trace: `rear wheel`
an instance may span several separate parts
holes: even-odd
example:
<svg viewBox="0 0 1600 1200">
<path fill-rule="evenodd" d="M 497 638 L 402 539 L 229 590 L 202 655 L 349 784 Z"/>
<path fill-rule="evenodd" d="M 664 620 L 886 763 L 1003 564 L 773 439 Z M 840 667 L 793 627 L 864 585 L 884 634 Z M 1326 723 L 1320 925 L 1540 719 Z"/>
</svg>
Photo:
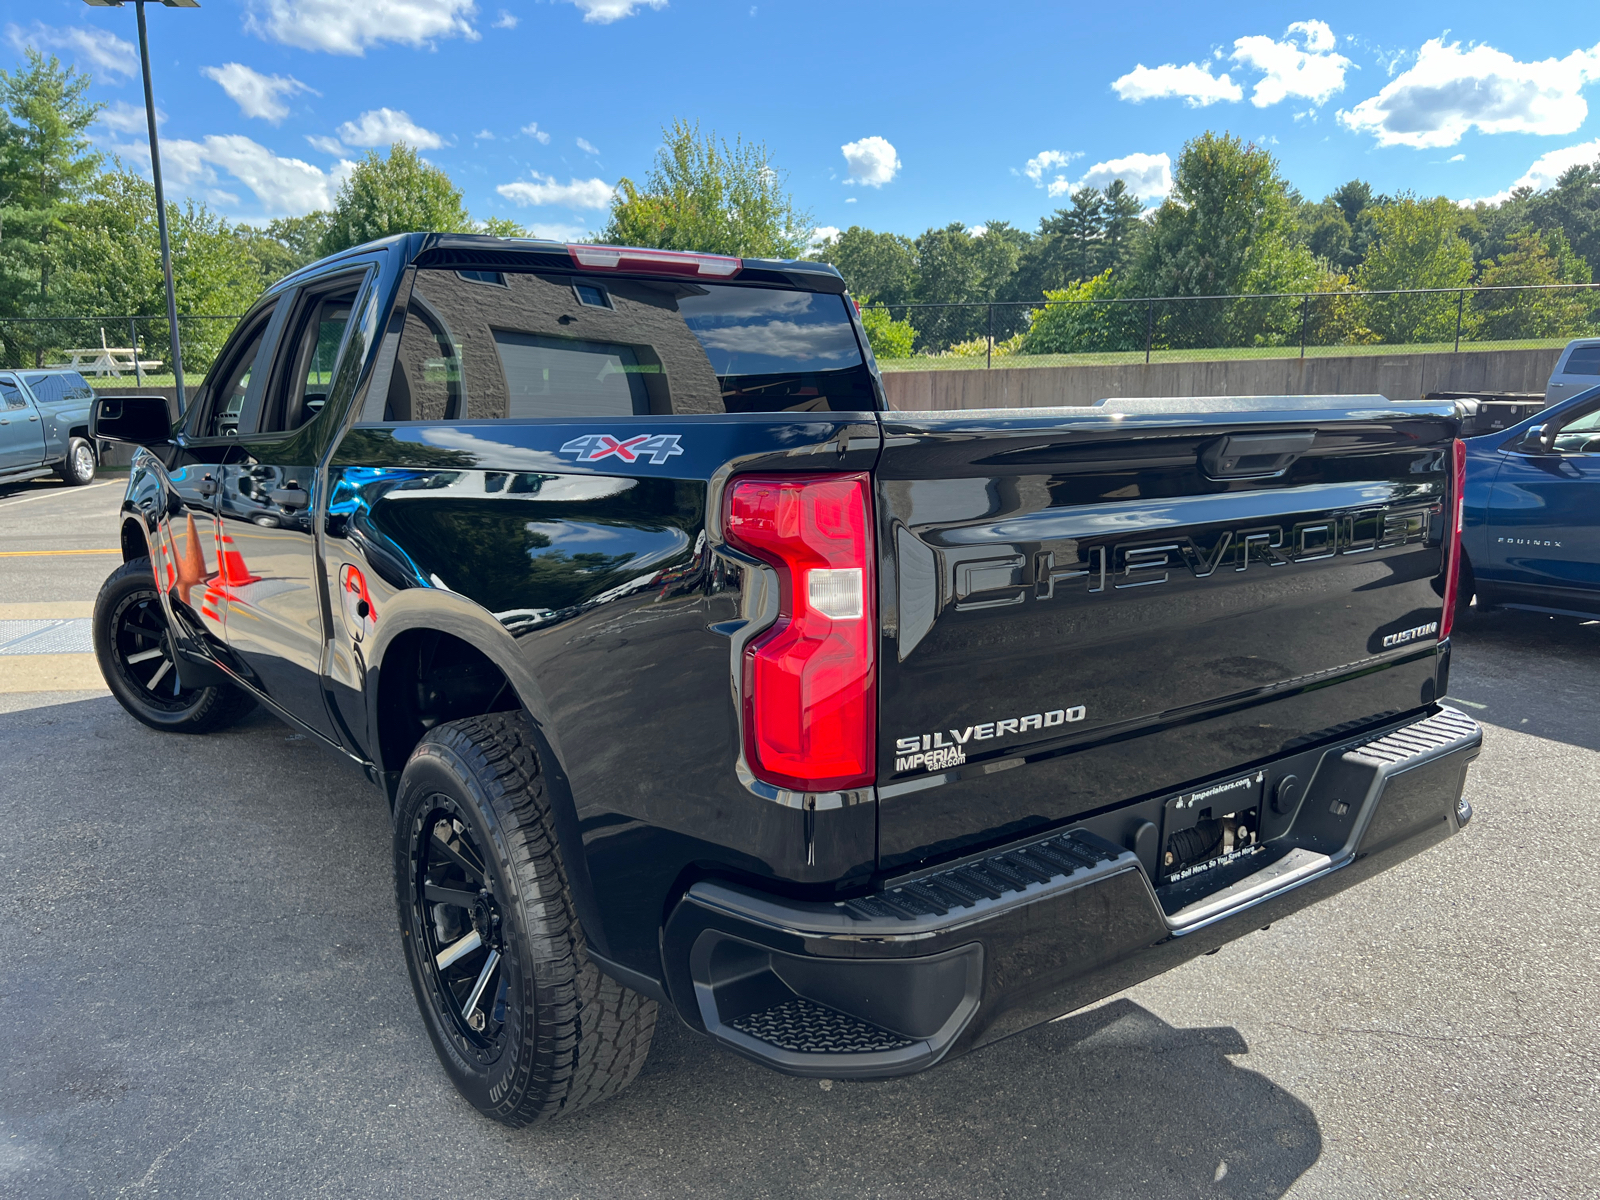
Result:
<svg viewBox="0 0 1600 1200">
<path fill-rule="evenodd" d="M 520 713 L 498 713 L 437 726 L 416 747 L 402 775 L 394 813 L 397 899 L 408 968 L 421 1013 L 442 1064 L 461 1093 L 484 1114 L 512 1127 L 549 1119 L 609 1098 L 633 1080 L 648 1054 L 657 1015 L 656 1003 L 605 976 L 590 962 L 556 844 L 542 772 L 527 719 Z"/>
<path fill-rule="evenodd" d="M 180 680 L 170 635 L 148 557 L 125 563 L 104 582 L 96 601 L 92 627 L 93 643 L 102 674 L 114 696 L 131 715 L 150 727 L 170 732 L 207 733 L 232 723 L 255 706 L 252 697 L 228 684 L 186 689 Z"/>
<path fill-rule="evenodd" d="M 96 457 L 94 449 L 90 442 L 80 437 L 71 437 L 69 442 L 67 456 L 58 468 L 58 474 L 70 486 L 81 486 L 90 483 L 95 475 L 96 465 Z"/>
</svg>

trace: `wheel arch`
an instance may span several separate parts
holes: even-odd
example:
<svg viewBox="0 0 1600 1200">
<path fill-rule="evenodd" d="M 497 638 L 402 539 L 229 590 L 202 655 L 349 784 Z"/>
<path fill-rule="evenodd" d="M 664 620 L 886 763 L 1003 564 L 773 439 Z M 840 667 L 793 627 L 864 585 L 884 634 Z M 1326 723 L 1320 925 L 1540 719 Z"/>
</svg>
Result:
<svg viewBox="0 0 1600 1200">
<path fill-rule="evenodd" d="M 144 524 L 141 520 L 128 516 L 122 522 L 120 530 L 120 547 L 124 563 L 143 557 L 151 556 L 151 548 Z"/>
<path fill-rule="evenodd" d="M 368 664 L 366 688 L 371 754 L 389 801 L 393 805 L 404 764 L 427 727 L 415 724 L 417 715 L 406 694 L 426 683 L 419 653 L 431 653 L 433 664 L 453 680 L 464 680 L 454 703 L 446 700 L 439 722 L 518 708 L 527 715 L 539 753 L 559 845 L 580 921 L 597 953 L 606 955 L 606 941 L 563 756 L 542 689 L 513 637 L 492 615 L 465 597 L 441 589 L 421 588 L 403 592 L 388 601 L 365 652 Z M 495 672 L 486 680 L 483 671 Z"/>
</svg>

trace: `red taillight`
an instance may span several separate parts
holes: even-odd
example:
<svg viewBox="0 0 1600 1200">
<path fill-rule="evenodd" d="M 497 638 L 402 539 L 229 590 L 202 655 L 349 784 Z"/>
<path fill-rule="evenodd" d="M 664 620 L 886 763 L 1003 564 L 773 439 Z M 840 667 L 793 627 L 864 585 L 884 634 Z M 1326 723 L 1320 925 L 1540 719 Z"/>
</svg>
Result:
<svg viewBox="0 0 1600 1200">
<path fill-rule="evenodd" d="M 774 627 L 747 646 L 743 664 L 745 752 L 750 769 L 762 780 L 789 789 L 814 792 L 862 787 L 873 782 L 876 738 L 875 622 L 870 484 L 867 474 L 747 476 L 734 480 L 726 493 L 724 527 L 730 543 L 776 568 L 780 581 L 779 616 Z"/>
<path fill-rule="evenodd" d="M 717 277 L 730 277 L 742 270 L 742 259 L 737 257 L 663 250 L 594 245 L 568 245 L 569 254 L 575 264 L 589 270 L 610 270 L 677 275 Z"/>
<path fill-rule="evenodd" d="M 1464 526 L 1464 493 L 1466 478 L 1466 450 L 1463 440 L 1455 439 L 1452 451 L 1452 485 L 1448 511 L 1451 518 L 1448 529 L 1446 574 L 1439 637 L 1441 641 L 1449 637 L 1452 631 L 1460 578 L 1461 542 Z"/>
</svg>

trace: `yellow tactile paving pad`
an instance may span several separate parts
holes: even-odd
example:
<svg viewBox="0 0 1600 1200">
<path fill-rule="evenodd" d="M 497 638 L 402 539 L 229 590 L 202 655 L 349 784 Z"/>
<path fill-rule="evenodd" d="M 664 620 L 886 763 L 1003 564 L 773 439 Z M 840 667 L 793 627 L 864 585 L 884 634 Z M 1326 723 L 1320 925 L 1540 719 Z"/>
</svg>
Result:
<svg viewBox="0 0 1600 1200">
<path fill-rule="evenodd" d="M 64 654 L 24 654 L 0 655 L 0 694 L 97 690 L 107 690 L 94 654 L 68 653 Z M 70 620 L 92 617 L 94 602 L 86 600 L 24 603 L 0 603 L 0 620 Z"/>
</svg>

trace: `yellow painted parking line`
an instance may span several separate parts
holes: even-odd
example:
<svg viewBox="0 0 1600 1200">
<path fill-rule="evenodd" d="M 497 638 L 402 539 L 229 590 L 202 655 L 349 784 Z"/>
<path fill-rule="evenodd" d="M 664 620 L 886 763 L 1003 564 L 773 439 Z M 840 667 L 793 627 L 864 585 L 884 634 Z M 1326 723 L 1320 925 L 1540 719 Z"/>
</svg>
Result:
<svg viewBox="0 0 1600 1200">
<path fill-rule="evenodd" d="M 0 655 L 0 693 L 23 693 L 64 691 L 108 690 L 94 654 L 39 654 L 35 655 Z"/>
<path fill-rule="evenodd" d="M 121 554 L 121 548 L 102 549 L 61 550 L 27 551 L 0 551 L 0 557 L 59 556 Z"/>
<path fill-rule="evenodd" d="M 22 602 L 0 603 L 0 620 L 48 620 L 89 618 L 93 616 L 94 600 L 80 601 Z"/>
</svg>

